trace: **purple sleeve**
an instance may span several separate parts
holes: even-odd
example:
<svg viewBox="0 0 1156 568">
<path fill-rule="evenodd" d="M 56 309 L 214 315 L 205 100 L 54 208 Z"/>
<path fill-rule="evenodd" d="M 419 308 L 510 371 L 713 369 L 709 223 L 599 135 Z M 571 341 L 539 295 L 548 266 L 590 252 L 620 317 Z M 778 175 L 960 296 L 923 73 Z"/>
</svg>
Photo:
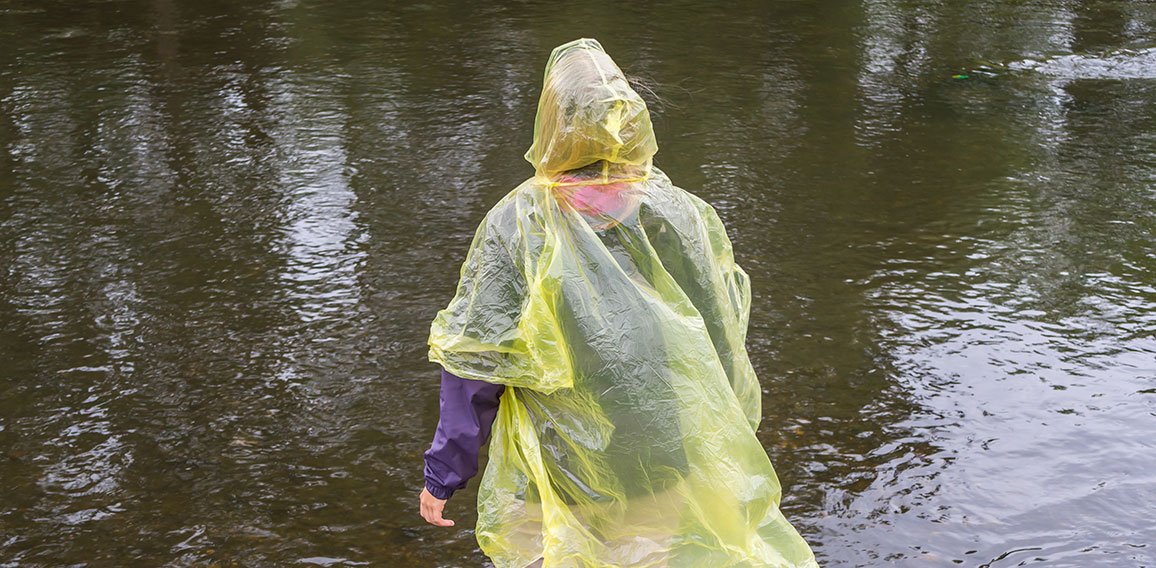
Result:
<svg viewBox="0 0 1156 568">
<path fill-rule="evenodd" d="M 478 456 L 481 448 L 488 440 L 504 386 L 486 382 L 461 378 L 443 370 L 441 379 L 440 416 L 432 445 L 425 455 L 425 477 L 426 487 L 433 496 L 439 499 L 447 499 L 457 490 L 464 488 L 469 479 L 478 473 Z"/>
</svg>

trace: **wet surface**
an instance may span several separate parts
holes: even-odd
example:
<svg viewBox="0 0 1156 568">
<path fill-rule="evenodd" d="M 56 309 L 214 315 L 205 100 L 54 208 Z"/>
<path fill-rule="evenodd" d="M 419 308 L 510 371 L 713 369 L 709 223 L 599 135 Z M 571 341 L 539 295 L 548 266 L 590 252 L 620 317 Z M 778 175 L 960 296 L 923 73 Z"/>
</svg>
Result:
<svg viewBox="0 0 1156 568">
<path fill-rule="evenodd" d="M 580 36 L 598 37 L 627 72 L 655 79 L 659 167 L 719 209 L 755 291 L 749 347 L 766 392 L 761 437 L 785 484 L 784 509 L 827 566 L 1151 566 L 1156 564 L 1156 442 L 1156 74 L 1153 61 L 1156 9 L 1144 2 L 788 2 L 717 9 L 678 3 L 662 6 L 447 5 L 293 2 L 154 2 L 7 2 L 0 5 L 0 437 L 0 566 L 484 566 L 472 537 L 472 487 L 449 502 L 455 529 L 425 527 L 416 513 L 422 456 L 437 420 L 437 369 L 424 361 L 428 322 L 450 298 L 465 248 L 484 211 L 532 171 L 524 161 L 543 66 L 552 46 Z"/>
</svg>

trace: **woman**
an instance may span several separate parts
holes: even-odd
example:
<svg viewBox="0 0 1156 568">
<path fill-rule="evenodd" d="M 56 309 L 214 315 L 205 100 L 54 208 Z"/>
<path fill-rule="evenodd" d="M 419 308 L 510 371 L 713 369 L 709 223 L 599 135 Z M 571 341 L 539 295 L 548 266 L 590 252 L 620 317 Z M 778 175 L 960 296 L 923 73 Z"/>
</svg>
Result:
<svg viewBox="0 0 1156 568">
<path fill-rule="evenodd" d="M 443 366 L 442 414 L 433 446 L 426 455 L 426 487 L 421 496 L 423 517 L 437 526 L 453 525 L 441 515 L 446 499 L 477 471 L 477 451 L 494 427 L 489 462 L 479 488 L 477 539 L 498 568 L 635 566 L 750 567 L 816 567 L 810 548 L 779 512 L 780 486 L 768 458 L 756 438 L 761 392 L 744 347 L 750 301 L 747 276 L 734 262 L 731 245 L 717 214 L 708 204 L 677 187 L 651 163 L 657 147 L 646 106 L 596 40 L 582 39 L 555 48 L 547 65 L 532 146 L 526 155 L 536 173 L 499 202 L 481 223 L 464 264 L 456 296 L 432 323 L 429 358 Z"/>
</svg>

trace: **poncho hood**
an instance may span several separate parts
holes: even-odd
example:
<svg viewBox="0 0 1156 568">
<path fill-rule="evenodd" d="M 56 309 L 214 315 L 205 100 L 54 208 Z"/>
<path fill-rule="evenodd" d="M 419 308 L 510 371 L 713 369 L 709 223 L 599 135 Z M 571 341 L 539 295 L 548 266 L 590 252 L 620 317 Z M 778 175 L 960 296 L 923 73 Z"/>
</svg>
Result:
<svg viewBox="0 0 1156 568">
<path fill-rule="evenodd" d="M 652 156 L 658 151 L 649 112 L 644 101 L 628 82 L 624 74 L 596 40 L 583 38 L 562 45 L 554 49 L 547 64 L 543 86 L 536 117 L 533 143 L 524 157 L 535 167 L 535 175 L 541 180 L 558 183 L 557 174 L 582 168 L 601 162 L 601 177 L 610 180 L 642 178 L 648 173 Z"/>
</svg>

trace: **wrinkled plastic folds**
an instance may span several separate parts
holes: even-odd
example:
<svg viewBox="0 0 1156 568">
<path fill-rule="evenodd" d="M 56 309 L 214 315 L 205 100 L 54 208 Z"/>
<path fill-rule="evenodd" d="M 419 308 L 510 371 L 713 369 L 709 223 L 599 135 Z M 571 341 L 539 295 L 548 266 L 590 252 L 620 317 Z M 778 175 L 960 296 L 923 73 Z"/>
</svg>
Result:
<svg viewBox="0 0 1156 568">
<path fill-rule="evenodd" d="M 812 550 L 779 512 L 780 484 L 754 432 L 760 418 L 760 388 L 744 348 L 750 301 L 748 277 L 734 261 L 730 241 L 713 207 L 671 183 L 650 161 L 657 148 L 646 105 L 595 40 L 583 39 L 556 48 L 549 59 L 531 148 L 526 155 L 536 173 L 495 205 L 480 225 L 463 266 L 456 296 L 432 323 L 429 358 L 457 376 L 507 385 L 493 430 L 488 463 L 479 490 L 477 539 L 498 568 L 523 568 L 541 559 L 543 567 L 815 567 Z"/>
</svg>

